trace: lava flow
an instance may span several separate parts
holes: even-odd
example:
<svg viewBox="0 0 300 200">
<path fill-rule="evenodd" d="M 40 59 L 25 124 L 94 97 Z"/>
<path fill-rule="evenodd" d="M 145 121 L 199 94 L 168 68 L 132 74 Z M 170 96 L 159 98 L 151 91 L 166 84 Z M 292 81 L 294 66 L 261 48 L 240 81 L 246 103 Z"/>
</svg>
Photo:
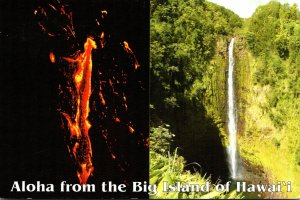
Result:
<svg viewBox="0 0 300 200">
<path fill-rule="evenodd" d="M 77 104 L 77 110 L 75 119 L 74 123 L 71 117 L 66 113 L 62 113 L 67 120 L 69 129 L 71 133 L 71 137 L 74 141 L 74 145 L 72 150 L 70 150 L 77 161 L 80 168 L 77 172 L 77 175 L 81 184 L 86 183 L 93 170 L 92 161 L 92 151 L 91 144 L 89 136 L 89 130 L 91 126 L 88 120 L 90 110 L 89 105 L 89 100 L 91 93 L 91 87 L 92 65 L 92 49 L 97 49 L 96 43 L 91 38 L 87 38 L 84 48 L 85 52 L 79 55 L 77 59 L 73 61 L 70 61 L 73 59 L 65 59 L 71 62 L 76 62 L 78 67 L 77 71 L 74 73 L 73 77 L 76 88 Z"/>
<path fill-rule="evenodd" d="M 110 32 L 104 32 L 103 23 L 105 16 L 109 13 L 105 10 L 102 10 L 99 17 L 95 19 L 96 22 L 93 31 L 88 30 L 87 35 L 91 35 L 87 39 L 76 30 L 78 24 L 73 24 L 73 13 L 70 5 L 62 0 L 55 0 L 51 1 L 41 1 L 37 9 L 33 12 L 38 20 L 37 24 L 49 40 L 54 43 L 54 47 L 50 49 L 49 59 L 53 66 L 57 67 L 58 83 L 58 104 L 56 108 L 61 115 L 61 127 L 63 131 L 66 144 L 71 158 L 74 163 L 78 179 L 80 184 L 84 184 L 88 182 L 89 178 L 94 172 L 95 177 L 102 170 L 94 167 L 99 165 L 99 159 L 106 159 L 104 152 L 109 153 L 110 158 L 113 162 L 112 166 L 116 166 L 122 176 L 120 180 L 124 181 L 132 178 L 129 172 L 133 166 L 131 159 L 131 152 L 143 150 L 148 147 L 148 138 L 141 126 L 138 124 L 136 119 L 138 107 L 134 108 L 135 104 L 133 100 L 136 94 L 141 94 L 145 93 L 142 82 L 136 78 L 141 69 L 136 57 L 128 42 L 124 41 L 120 43 L 111 38 Z M 84 44 L 84 51 L 80 50 L 82 43 L 82 39 L 87 40 Z M 131 92 L 133 87 L 136 92 Z M 105 151 L 99 153 L 99 149 Z M 94 56 L 92 61 L 92 52 Z M 92 143 L 94 150 L 92 152 Z"/>
</svg>

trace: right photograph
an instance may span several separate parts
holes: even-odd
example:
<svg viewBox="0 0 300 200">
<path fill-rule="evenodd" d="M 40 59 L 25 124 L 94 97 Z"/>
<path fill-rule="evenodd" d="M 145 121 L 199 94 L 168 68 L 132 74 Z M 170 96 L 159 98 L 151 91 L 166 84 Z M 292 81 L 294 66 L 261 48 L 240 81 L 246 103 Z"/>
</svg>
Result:
<svg viewBox="0 0 300 200">
<path fill-rule="evenodd" d="M 157 185 L 157 191 L 149 196 L 154 199 L 265 199 L 300 198 L 300 19 L 299 0 L 242 0 L 150 0 L 150 154 L 150 184 Z"/>
</svg>

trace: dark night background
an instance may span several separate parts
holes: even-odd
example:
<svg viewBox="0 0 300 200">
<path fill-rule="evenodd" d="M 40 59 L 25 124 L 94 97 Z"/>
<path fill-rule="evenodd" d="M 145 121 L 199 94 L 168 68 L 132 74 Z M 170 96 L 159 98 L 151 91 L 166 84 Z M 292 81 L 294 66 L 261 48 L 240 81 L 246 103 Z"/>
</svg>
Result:
<svg viewBox="0 0 300 200">
<path fill-rule="evenodd" d="M 149 164 L 148 149 L 136 144 L 137 138 L 129 137 L 123 137 L 119 151 L 123 151 L 129 165 L 130 170 L 123 173 L 117 168 L 118 163 L 112 160 L 104 141 L 102 137 L 97 137 L 91 129 L 91 137 L 93 148 L 93 163 L 95 167 L 94 176 L 90 178 L 88 183 L 95 183 L 98 192 L 94 193 L 10 193 L 14 181 L 27 181 L 27 183 L 34 183 L 39 180 L 43 183 L 54 183 L 58 192 L 60 181 L 66 181 L 70 183 L 78 183 L 76 172 L 68 152 L 63 131 L 60 127 L 60 116 L 57 110 L 58 95 L 57 90 L 59 79 L 58 69 L 49 62 L 49 52 L 54 49 L 62 54 L 68 48 L 65 43 L 50 39 L 41 31 L 33 12 L 41 1 L 25 0 L 4 1 L 0 0 L 0 80 L 0 181 L 0 197 L 9 198 L 55 198 L 59 197 L 64 198 L 116 198 L 120 197 L 124 198 L 135 197 L 147 198 L 147 194 L 139 193 L 111 193 L 105 194 L 99 193 L 101 181 L 112 181 L 121 184 L 124 180 L 139 181 L 149 181 Z M 135 92 L 137 86 L 133 84 L 127 87 L 132 87 L 127 96 L 129 108 L 132 108 L 130 115 L 133 119 L 138 129 L 148 135 L 148 88 L 149 42 L 149 3 L 145 0 L 85 0 L 75 1 L 69 5 L 73 12 L 77 42 L 82 45 L 88 35 L 98 32 L 94 27 L 94 19 L 100 10 L 108 10 L 108 15 L 103 26 L 105 33 L 109 33 L 111 45 L 127 40 L 141 65 L 141 69 L 136 78 L 144 83 L 145 89 L 144 93 Z M 112 47 L 107 52 L 103 52 L 106 58 L 111 58 L 113 54 L 119 54 L 118 50 Z M 120 66 L 123 61 L 120 55 Z M 119 131 L 123 129 L 115 129 Z"/>
</svg>

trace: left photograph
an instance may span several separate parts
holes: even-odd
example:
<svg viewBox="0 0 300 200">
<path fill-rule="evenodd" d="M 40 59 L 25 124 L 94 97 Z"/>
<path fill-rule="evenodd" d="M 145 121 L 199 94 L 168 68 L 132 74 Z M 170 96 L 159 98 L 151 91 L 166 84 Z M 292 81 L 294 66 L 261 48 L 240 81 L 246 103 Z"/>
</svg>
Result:
<svg viewBox="0 0 300 200">
<path fill-rule="evenodd" d="M 0 0 L 0 65 L 1 71 L 0 122 L 0 198 L 148 198 L 148 192 L 134 192 L 131 187 L 133 182 L 147 182 L 149 178 L 149 2 L 145 0 L 126 0 L 122 1 L 112 0 L 48 0 L 44 1 L 28 0 L 5 1 Z M 123 189 L 117 186 L 124 185 Z"/>
</svg>

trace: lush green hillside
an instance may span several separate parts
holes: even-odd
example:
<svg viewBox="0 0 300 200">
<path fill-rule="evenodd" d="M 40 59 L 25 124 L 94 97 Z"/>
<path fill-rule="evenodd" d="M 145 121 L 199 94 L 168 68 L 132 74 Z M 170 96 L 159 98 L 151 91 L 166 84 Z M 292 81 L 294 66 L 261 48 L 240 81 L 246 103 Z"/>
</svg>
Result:
<svg viewBox="0 0 300 200">
<path fill-rule="evenodd" d="M 300 103 L 299 99 L 300 83 L 300 13 L 296 5 L 290 6 L 286 4 L 283 5 L 277 2 L 270 2 L 269 4 L 259 7 L 251 18 L 247 20 L 242 37 L 239 41 L 245 47 L 242 49 L 236 49 L 236 54 L 240 61 L 237 65 L 238 70 L 242 70 L 247 73 L 237 72 L 238 82 L 244 86 L 243 88 L 239 87 L 240 111 L 243 115 L 240 126 L 241 128 L 239 139 L 241 154 L 249 162 L 262 168 L 264 172 L 264 176 L 271 182 L 282 181 L 291 181 L 293 186 L 293 193 L 284 193 L 284 196 L 295 197 L 300 197 Z M 244 58 L 241 60 L 241 54 L 245 54 Z"/>
<path fill-rule="evenodd" d="M 224 178 L 228 176 L 228 170 L 226 166 L 226 157 L 222 143 L 226 141 L 221 139 L 226 137 L 224 126 L 224 118 L 226 110 L 225 83 L 225 73 L 227 66 L 227 39 L 230 39 L 235 29 L 242 26 L 242 20 L 232 12 L 214 4 L 203 1 L 193 0 L 187 1 L 175 0 L 165 1 L 152 1 L 151 2 L 151 27 L 150 31 L 151 39 L 150 73 L 151 77 L 151 119 L 154 127 L 163 123 L 170 124 L 171 131 L 176 135 L 173 144 L 173 149 L 177 147 L 181 148 L 179 152 L 190 162 L 195 162 L 204 163 L 201 165 L 204 171 L 212 175 L 215 181 L 220 177 Z M 207 157 L 206 154 L 214 154 L 219 157 Z M 224 167 L 217 167 L 216 164 Z M 201 148 L 197 148 L 200 144 Z"/>
<path fill-rule="evenodd" d="M 275 183 L 279 181 L 292 181 L 293 192 L 275 196 L 300 197 L 300 178 L 300 109 L 299 105 L 300 77 L 300 15 L 297 7 L 272 2 L 267 5 L 259 7 L 250 19 L 243 20 L 229 10 L 203 0 L 151 0 L 151 25 L 150 30 L 151 42 L 150 46 L 151 104 L 151 126 L 156 139 L 151 139 L 152 149 L 154 144 L 163 137 L 161 131 L 165 124 L 169 124 L 167 130 L 172 132 L 175 136 L 171 143 L 171 147 L 165 146 L 166 152 L 151 151 L 151 166 L 157 166 L 158 160 L 168 160 L 167 152 L 173 152 L 178 147 L 177 153 L 183 156 L 186 161 L 181 157 L 172 156 L 169 158 L 179 161 L 181 168 L 173 180 L 179 180 L 180 174 L 185 174 L 192 179 L 201 175 L 192 173 L 197 170 L 202 176 L 209 173 L 211 182 L 228 180 L 229 176 L 225 150 L 228 143 L 226 125 L 227 99 L 226 84 L 228 61 L 228 46 L 232 36 L 236 37 L 235 50 L 236 65 L 235 70 L 237 103 L 238 111 L 238 140 L 241 157 L 242 173 L 247 169 L 262 177 L 260 181 Z M 200 168 L 186 163 L 197 162 Z M 245 173 L 245 178 L 251 181 L 250 175 Z M 149 171 L 152 178 L 154 170 Z"/>
</svg>

